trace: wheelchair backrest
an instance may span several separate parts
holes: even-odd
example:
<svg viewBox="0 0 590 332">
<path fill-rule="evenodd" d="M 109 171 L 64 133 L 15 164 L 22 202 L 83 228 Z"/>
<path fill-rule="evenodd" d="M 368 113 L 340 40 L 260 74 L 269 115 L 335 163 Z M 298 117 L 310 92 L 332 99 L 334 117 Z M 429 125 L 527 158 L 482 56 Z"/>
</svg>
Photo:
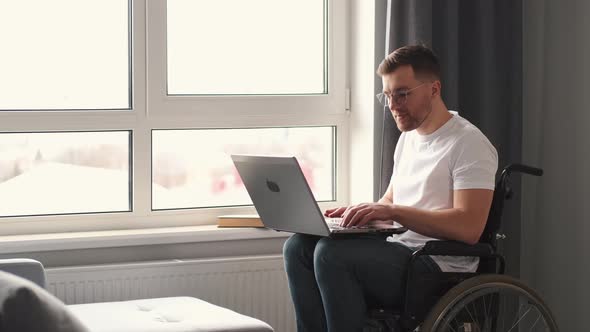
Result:
<svg viewBox="0 0 590 332">
<path fill-rule="evenodd" d="M 509 174 L 514 171 L 517 172 L 524 173 L 536 176 L 542 176 L 544 170 L 537 168 L 520 164 L 510 164 L 504 168 L 497 183 L 496 183 L 492 202 L 486 225 L 479 240 L 480 243 L 489 243 L 495 250 L 497 242 L 496 236 L 501 226 L 502 218 L 502 214 L 504 206 L 504 201 L 511 198 L 512 192 L 508 185 Z"/>
</svg>

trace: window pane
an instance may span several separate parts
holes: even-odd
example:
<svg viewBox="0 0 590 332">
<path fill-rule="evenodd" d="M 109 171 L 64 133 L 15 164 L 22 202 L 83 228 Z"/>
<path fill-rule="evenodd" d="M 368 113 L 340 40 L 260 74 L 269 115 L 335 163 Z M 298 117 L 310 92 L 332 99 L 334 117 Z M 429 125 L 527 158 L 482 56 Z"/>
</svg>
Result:
<svg viewBox="0 0 590 332">
<path fill-rule="evenodd" d="M 127 0 L 93 0 L 89 1 L 69 0 L 18 0 L 16 1 L 0 1 L 0 44 L 2 48 L 0 55 L 0 110 L 53 109 L 130 109 L 129 36 L 129 5 Z"/>
<path fill-rule="evenodd" d="M 300 127 L 296 128 L 218 129 L 186 130 L 153 130 L 152 209 L 161 209 L 247 205 L 253 204 L 230 158 L 230 154 L 292 155 L 296 157 L 316 199 L 320 201 L 334 200 L 334 175 L 335 127 Z"/>
<path fill-rule="evenodd" d="M 15 216 L 99 212 L 130 211 L 130 132 L 98 132 L 30 133 L 0 133 L 0 203 L 0 217 Z"/>
<path fill-rule="evenodd" d="M 301 94 L 326 93 L 325 68 L 325 5 L 323 0 L 226 0 L 167 0 L 167 50 L 168 72 L 168 94 Z"/>
</svg>

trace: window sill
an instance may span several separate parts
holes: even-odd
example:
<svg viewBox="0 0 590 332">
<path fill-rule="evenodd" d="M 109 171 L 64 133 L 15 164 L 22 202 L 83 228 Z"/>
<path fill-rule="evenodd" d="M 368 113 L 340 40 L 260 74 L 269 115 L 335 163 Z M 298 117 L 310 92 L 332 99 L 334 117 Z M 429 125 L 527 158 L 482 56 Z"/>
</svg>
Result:
<svg viewBox="0 0 590 332">
<path fill-rule="evenodd" d="M 145 229 L 103 231 L 61 233 L 25 235 L 0 236 L 0 254 L 11 254 L 15 253 L 98 248 L 133 246 L 163 244 L 206 242 L 289 237 L 290 233 L 281 232 L 260 228 L 218 228 L 214 225 L 201 226 L 173 227 Z"/>
</svg>

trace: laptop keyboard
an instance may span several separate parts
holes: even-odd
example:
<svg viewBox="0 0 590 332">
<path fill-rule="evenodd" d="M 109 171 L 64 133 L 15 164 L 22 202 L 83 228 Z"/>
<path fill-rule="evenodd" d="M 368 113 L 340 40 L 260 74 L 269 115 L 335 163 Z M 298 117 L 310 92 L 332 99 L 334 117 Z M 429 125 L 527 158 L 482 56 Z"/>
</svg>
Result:
<svg viewBox="0 0 590 332">
<path fill-rule="evenodd" d="M 346 228 L 339 225 L 342 220 L 342 218 L 335 218 L 325 217 L 326 222 L 329 228 L 334 229 L 343 229 Z"/>
<path fill-rule="evenodd" d="M 335 218 L 325 217 L 326 222 L 329 228 L 332 229 L 336 230 L 347 229 L 353 229 L 360 228 L 356 226 L 344 227 L 340 226 L 340 222 L 342 221 L 342 218 Z M 362 226 L 364 227 L 359 227 L 362 228 L 369 228 L 366 226 Z"/>
</svg>

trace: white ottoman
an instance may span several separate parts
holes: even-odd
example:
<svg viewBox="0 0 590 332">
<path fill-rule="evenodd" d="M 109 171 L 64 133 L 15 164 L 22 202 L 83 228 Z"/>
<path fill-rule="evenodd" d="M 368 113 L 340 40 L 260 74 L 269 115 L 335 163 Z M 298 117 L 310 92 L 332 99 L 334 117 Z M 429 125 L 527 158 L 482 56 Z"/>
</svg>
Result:
<svg viewBox="0 0 590 332">
<path fill-rule="evenodd" d="M 117 302 L 109 302 L 73 305 L 69 305 L 68 309 L 77 317 L 93 332 L 195 332 L 207 331 L 216 332 L 220 331 L 259 332 L 268 332 L 273 330 L 269 325 L 261 321 L 209 303 L 192 297 L 170 297 Z"/>
</svg>

